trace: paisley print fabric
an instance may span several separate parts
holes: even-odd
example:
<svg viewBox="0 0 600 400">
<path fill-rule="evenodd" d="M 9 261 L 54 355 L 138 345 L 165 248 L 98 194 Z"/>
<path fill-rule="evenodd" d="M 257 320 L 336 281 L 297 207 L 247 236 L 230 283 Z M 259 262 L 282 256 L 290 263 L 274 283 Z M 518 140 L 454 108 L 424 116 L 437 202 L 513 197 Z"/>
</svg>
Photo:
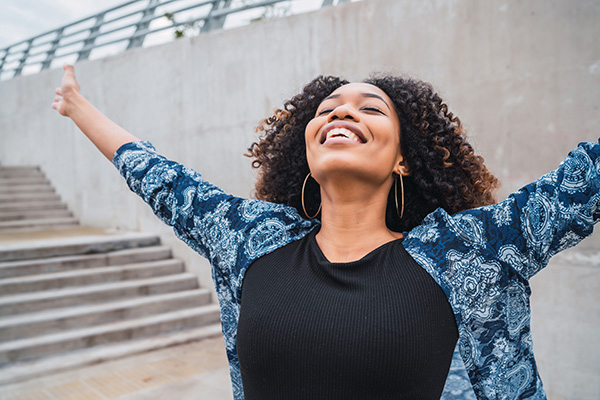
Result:
<svg viewBox="0 0 600 400">
<path fill-rule="evenodd" d="M 600 218 L 600 145 L 593 143 L 581 143 L 563 162 L 558 169 L 547 174 L 497 204 L 465 211 L 451 216 L 440 208 L 425 218 L 422 225 L 407 234 L 403 246 L 436 280 L 446 294 L 454 311 L 459 329 L 458 347 L 444 393 L 445 399 L 469 398 L 470 393 L 461 391 L 463 379 L 459 379 L 460 363 L 456 358 L 459 354 L 477 399 L 545 399 L 532 350 L 529 301 L 530 291 L 528 280 L 546 265 L 551 257 L 558 252 L 574 245 L 592 233 L 593 226 Z M 432 242 L 429 238 L 434 236 L 438 239 Z"/>
<path fill-rule="evenodd" d="M 174 227 L 175 234 L 195 251 L 209 260 L 212 266 L 212 275 L 220 304 L 222 329 L 229 362 L 235 400 L 244 398 L 236 348 L 237 323 L 239 315 L 242 279 L 247 268 L 257 258 L 304 236 L 316 226 L 317 222 L 302 219 L 294 208 L 255 200 L 237 198 L 226 194 L 220 189 L 202 179 L 198 173 L 157 154 L 150 142 L 133 142 L 123 146 L 114 154 L 113 163 L 125 178 L 131 190 L 139 195 L 162 221 Z"/>
<path fill-rule="evenodd" d="M 404 248 L 436 281 L 444 291 L 454 312 L 459 330 L 459 338 L 442 399 L 546 399 L 532 351 L 528 280 L 546 265 L 552 255 L 577 243 L 592 233 L 593 226 L 600 218 L 600 145 L 596 143 L 580 143 L 558 168 L 495 205 L 478 208 L 451 215 L 440 209 L 427 216 L 421 225 L 405 234 Z M 228 356 L 235 400 L 244 399 L 236 348 L 236 336 L 243 276 L 249 265 L 259 257 L 303 237 L 315 227 L 318 221 L 303 219 L 292 207 L 230 196 L 201 178 L 198 173 L 157 154 L 150 142 L 134 142 L 122 146 L 115 154 L 113 162 L 125 178 L 130 188 L 147 202 L 159 218 L 174 228 L 175 234 L 210 262 L 220 305 L 223 333 Z"/>
</svg>

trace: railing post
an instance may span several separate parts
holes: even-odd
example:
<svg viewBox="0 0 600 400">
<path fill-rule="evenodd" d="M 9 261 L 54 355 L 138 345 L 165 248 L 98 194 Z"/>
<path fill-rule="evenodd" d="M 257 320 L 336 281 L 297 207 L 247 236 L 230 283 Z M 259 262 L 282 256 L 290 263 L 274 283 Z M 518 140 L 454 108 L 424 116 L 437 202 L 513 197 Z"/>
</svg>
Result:
<svg viewBox="0 0 600 400">
<path fill-rule="evenodd" d="M 151 22 L 152 21 L 145 21 L 146 18 L 152 16 L 155 12 L 155 6 L 160 0 L 149 0 L 146 8 L 143 12 L 140 21 L 137 25 L 134 34 L 134 36 L 129 42 L 127 48 L 128 49 L 142 46 L 146 35 L 144 34 L 139 36 L 135 36 L 139 32 L 147 30 Z"/>
<path fill-rule="evenodd" d="M 27 41 L 27 47 L 24 51 L 19 63 L 19 66 L 15 69 L 15 73 L 14 75 L 15 77 L 20 75 L 28 57 L 28 54 L 31 48 L 33 41 L 33 39 L 31 39 Z"/>
<path fill-rule="evenodd" d="M 3 55 L 1 60 L 0 61 L 0 74 L 3 70 L 3 67 L 6 59 L 8 56 L 11 47 L 8 47 L 3 50 L 5 50 L 5 54 Z"/>
<path fill-rule="evenodd" d="M 43 69 L 48 69 L 51 63 L 54 58 L 55 51 L 57 50 L 58 46 L 59 43 L 62 38 L 63 30 L 64 32 L 64 27 L 60 27 L 56 32 L 56 36 L 54 40 L 52 42 L 52 46 L 48 51 L 46 57 L 46 58 L 42 64 L 41 70 L 45 70 Z"/>
<path fill-rule="evenodd" d="M 208 14 L 204 24 L 199 32 L 205 32 L 216 29 L 222 28 L 225 22 L 226 15 L 221 16 L 214 18 L 212 16 L 213 12 L 223 9 L 228 8 L 233 0 L 217 0 L 214 1 L 211 9 Z"/>
<path fill-rule="evenodd" d="M 90 30 L 90 34 L 88 38 L 84 41 L 82 49 L 78 55 L 77 61 L 85 60 L 88 59 L 94 44 L 98 32 L 103 23 L 105 13 L 101 13 L 96 16 L 96 20 L 94 26 Z"/>
</svg>

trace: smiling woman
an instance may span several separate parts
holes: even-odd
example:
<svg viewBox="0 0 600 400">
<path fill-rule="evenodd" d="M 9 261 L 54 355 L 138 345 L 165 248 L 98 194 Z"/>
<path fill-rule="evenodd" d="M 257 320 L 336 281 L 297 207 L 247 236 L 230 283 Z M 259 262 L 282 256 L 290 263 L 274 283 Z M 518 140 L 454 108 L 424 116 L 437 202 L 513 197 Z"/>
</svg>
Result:
<svg viewBox="0 0 600 400">
<path fill-rule="evenodd" d="M 334 77 L 318 77 L 261 124 L 262 137 L 248 149 L 259 174 L 255 200 L 232 197 L 201 178 L 200 174 L 159 155 L 148 141 L 144 143 L 108 119 L 81 96 L 72 66 L 68 66 L 52 107 L 72 119 L 127 180 L 128 184 L 185 243 L 210 261 L 218 295 L 235 399 L 422 399 L 455 398 L 502 399 L 545 398 L 532 350 L 529 301 L 529 279 L 548 264 L 550 257 L 589 236 L 600 217 L 600 143 L 582 143 L 553 171 L 494 205 L 494 190 L 499 185 L 467 142 L 460 122 L 428 84 L 415 80 L 385 76 L 354 84 Z"/>
<path fill-rule="evenodd" d="M 397 232 L 407 231 L 420 224 L 425 216 L 440 207 L 451 213 L 494 203 L 498 181 L 486 168 L 481 157 L 476 155 L 464 135 L 460 120 L 449 111 L 447 106 L 429 84 L 420 81 L 395 77 L 375 77 L 366 81 L 367 92 L 358 92 L 363 119 L 378 120 L 388 118 L 397 119 L 399 126 L 392 134 L 400 141 L 388 148 L 399 151 L 402 158 L 402 174 L 405 191 L 404 218 L 400 219 L 395 209 L 395 192 L 391 188 L 386 209 L 385 221 L 390 229 Z M 326 117 L 333 118 L 353 127 L 351 114 L 338 118 L 336 113 L 348 111 L 339 94 L 329 95 L 347 86 L 348 82 L 335 77 L 318 77 L 306 86 L 302 92 L 285 103 L 283 108 L 264 121 L 258 129 L 264 132 L 262 140 L 252 145 L 247 155 L 254 157 L 253 166 L 261 171 L 256 186 L 257 197 L 263 200 L 290 205 L 306 216 L 302 207 L 302 185 L 308 173 L 314 170 L 308 166 L 307 150 L 311 142 L 305 139 L 304 132 Z M 313 214 L 321 204 L 320 190 L 305 192 L 306 209 Z M 362 159 L 372 166 L 380 166 L 383 154 L 378 153 Z M 356 132 L 363 141 L 360 132 Z"/>
</svg>

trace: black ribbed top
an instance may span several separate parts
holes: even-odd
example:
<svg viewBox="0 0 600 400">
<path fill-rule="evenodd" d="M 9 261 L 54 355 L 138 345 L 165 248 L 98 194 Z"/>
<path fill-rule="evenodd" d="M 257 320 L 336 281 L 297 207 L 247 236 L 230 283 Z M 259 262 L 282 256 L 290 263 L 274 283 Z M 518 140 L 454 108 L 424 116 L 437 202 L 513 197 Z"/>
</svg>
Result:
<svg viewBox="0 0 600 400">
<path fill-rule="evenodd" d="M 315 239 L 316 230 L 305 237 L 258 259 L 251 265 L 244 278 L 237 338 L 237 348 L 246 400 L 341 399 L 440 399 L 458 335 L 453 313 L 445 295 L 433 279 L 405 250 L 401 240 L 392 241 L 376 249 L 358 261 L 346 263 L 330 263 L 320 250 Z"/>
</svg>

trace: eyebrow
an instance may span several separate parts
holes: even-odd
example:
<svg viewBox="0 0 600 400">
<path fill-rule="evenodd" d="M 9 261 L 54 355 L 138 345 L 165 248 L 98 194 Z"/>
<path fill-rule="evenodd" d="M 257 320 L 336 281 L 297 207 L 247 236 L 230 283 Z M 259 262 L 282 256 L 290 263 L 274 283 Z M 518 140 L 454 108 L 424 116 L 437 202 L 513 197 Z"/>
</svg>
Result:
<svg viewBox="0 0 600 400">
<path fill-rule="evenodd" d="M 376 98 L 381 100 L 385 104 L 387 108 L 391 111 L 390 107 L 384 99 L 380 96 L 376 94 L 367 92 L 364 92 L 360 94 L 361 97 L 368 98 Z M 338 94 L 333 94 L 323 99 L 322 101 L 326 101 L 325 100 L 338 98 L 342 95 Z"/>
</svg>

